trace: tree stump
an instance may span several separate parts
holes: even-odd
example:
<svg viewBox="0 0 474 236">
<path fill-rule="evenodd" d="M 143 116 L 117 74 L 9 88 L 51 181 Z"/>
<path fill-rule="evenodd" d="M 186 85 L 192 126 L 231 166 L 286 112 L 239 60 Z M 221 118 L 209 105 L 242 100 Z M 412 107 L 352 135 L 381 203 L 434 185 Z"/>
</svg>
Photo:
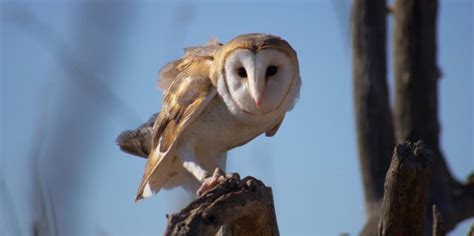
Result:
<svg viewBox="0 0 474 236">
<path fill-rule="evenodd" d="M 420 141 L 413 144 L 407 141 L 406 143 L 400 144 L 395 148 L 391 164 L 386 177 L 384 196 L 382 206 L 382 215 L 379 226 L 379 236 L 391 235 L 401 236 L 406 235 L 423 235 L 423 230 L 426 213 L 426 208 L 428 196 L 428 190 L 431 173 L 431 165 L 432 152 Z"/>
<path fill-rule="evenodd" d="M 247 177 L 241 180 L 238 174 L 232 174 L 233 177 L 228 179 L 209 192 L 194 201 L 179 212 L 168 217 L 168 225 L 164 235 L 215 235 L 219 233 L 226 235 L 279 235 L 272 193 L 271 188 L 264 185 L 261 181 L 251 177 Z"/>
</svg>

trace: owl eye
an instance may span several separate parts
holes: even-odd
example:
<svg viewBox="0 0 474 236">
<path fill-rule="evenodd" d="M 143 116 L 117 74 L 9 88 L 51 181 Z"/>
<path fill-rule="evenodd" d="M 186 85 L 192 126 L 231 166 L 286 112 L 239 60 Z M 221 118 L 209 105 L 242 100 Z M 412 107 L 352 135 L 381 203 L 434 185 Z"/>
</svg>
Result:
<svg viewBox="0 0 474 236">
<path fill-rule="evenodd" d="M 245 68 L 241 67 L 237 69 L 237 74 L 242 78 L 247 78 L 247 74 Z"/>
<path fill-rule="evenodd" d="M 271 76 L 275 75 L 278 71 L 278 68 L 276 66 L 270 65 L 272 66 L 267 67 L 266 74 L 266 76 Z"/>
</svg>

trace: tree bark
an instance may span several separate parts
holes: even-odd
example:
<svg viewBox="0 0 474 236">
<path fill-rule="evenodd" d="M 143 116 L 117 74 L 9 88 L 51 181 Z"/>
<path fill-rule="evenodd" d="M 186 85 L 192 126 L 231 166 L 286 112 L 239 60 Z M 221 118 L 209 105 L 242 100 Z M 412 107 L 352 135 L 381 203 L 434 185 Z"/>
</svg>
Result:
<svg viewBox="0 0 474 236">
<path fill-rule="evenodd" d="M 354 103 L 360 166 L 365 190 L 366 226 L 361 235 L 373 235 L 377 233 L 377 225 L 379 221 L 380 209 L 384 191 L 383 187 L 386 173 L 390 163 L 390 158 L 394 144 L 394 138 L 386 78 L 386 10 L 385 1 L 375 0 L 354 0 L 352 11 L 352 35 L 353 65 Z"/>
<path fill-rule="evenodd" d="M 446 234 L 445 229 L 444 231 L 443 220 L 441 214 L 437 208 L 436 205 L 433 205 L 432 209 L 433 215 L 433 222 L 432 235 L 435 236 L 445 236 Z"/>
<path fill-rule="evenodd" d="M 385 236 L 422 235 L 428 195 L 428 189 L 431 173 L 431 164 L 432 152 L 420 141 L 414 144 L 407 142 L 400 144 L 395 148 L 391 164 L 386 177 L 384 196 L 382 206 L 382 214 L 379 227 L 379 236 Z"/>
<path fill-rule="evenodd" d="M 433 173 L 429 190 L 429 205 L 436 205 L 443 217 L 445 230 L 449 231 L 454 228 L 456 224 L 465 219 L 474 215 L 474 184 L 463 185 L 454 179 L 447 166 L 439 146 L 439 136 L 440 126 L 438 120 L 438 80 L 440 74 L 436 61 L 437 54 L 436 45 L 436 21 L 438 6 L 437 0 L 396 0 L 393 8 L 394 22 L 394 45 L 393 49 L 394 59 L 395 87 L 395 124 L 398 143 L 405 140 L 424 140 L 433 152 Z M 426 216 L 425 235 L 431 235 L 432 215 L 432 208 L 428 208 Z"/>
<path fill-rule="evenodd" d="M 262 236 L 271 235 L 279 235 L 274 206 L 272 192 L 271 188 L 266 186 L 260 181 L 252 177 L 247 177 L 242 180 L 235 174 L 230 178 L 208 193 L 191 203 L 185 208 L 178 213 L 174 214 L 168 218 L 168 224 L 165 235 L 216 235 L 220 229 L 225 231 L 224 235 L 258 235 Z"/>
</svg>

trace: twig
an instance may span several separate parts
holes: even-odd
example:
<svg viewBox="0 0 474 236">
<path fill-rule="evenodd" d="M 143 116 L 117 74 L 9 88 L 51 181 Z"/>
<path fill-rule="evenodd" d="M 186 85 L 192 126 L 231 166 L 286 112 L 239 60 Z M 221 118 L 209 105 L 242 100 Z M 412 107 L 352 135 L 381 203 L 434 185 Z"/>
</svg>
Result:
<svg viewBox="0 0 474 236">
<path fill-rule="evenodd" d="M 432 235 L 435 236 L 445 236 L 446 234 L 446 233 L 443 226 L 443 222 L 441 214 L 435 205 L 432 206 L 433 218 L 433 224 Z"/>
</svg>

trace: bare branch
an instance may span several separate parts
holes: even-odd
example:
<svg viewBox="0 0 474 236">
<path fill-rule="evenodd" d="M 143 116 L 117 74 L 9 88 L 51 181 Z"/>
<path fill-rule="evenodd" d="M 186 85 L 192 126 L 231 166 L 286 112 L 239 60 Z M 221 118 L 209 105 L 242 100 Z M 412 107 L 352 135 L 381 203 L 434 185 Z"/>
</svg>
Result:
<svg viewBox="0 0 474 236">
<path fill-rule="evenodd" d="M 454 228 L 456 224 L 469 217 L 474 215 L 474 188 L 468 184 L 464 186 L 456 180 L 451 173 L 446 163 L 440 148 L 439 139 L 440 128 L 438 114 L 438 80 L 440 76 L 440 71 L 437 65 L 437 43 L 436 36 L 438 1 L 434 0 L 396 0 L 393 8 L 394 22 L 394 62 L 395 84 L 395 120 L 397 137 L 397 141 L 410 140 L 424 140 L 433 152 L 433 173 L 429 190 L 429 205 L 435 205 L 444 218 L 444 228 L 449 231 Z M 427 225 L 432 226 L 431 207 L 427 215 Z M 427 227 L 425 233 L 430 235 L 431 227 Z"/>
<path fill-rule="evenodd" d="M 457 223 L 469 218 L 474 217 L 474 182 L 467 182 L 464 186 L 459 186 L 451 191 L 454 196 L 454 200 L 458 207 L 458 211 L 456 217 L 453 221 Z"/>
<path fill-rule="evenodd" d="M 445 236 L 446 234 L 445 230 L 444 229 L 443 222 L 441 214 L 437 208 L 436 205 L 433 205 L 432 209 L 433 215 L 433 224 L 432 235 L 435 236 Z"/>
<path fill-rule="evenodd" d="M 364 187 L 367 223 L 360 235 L 376 235 L 380 215 L 380 208 L 383 196 L 383 187 L 386 173 L 390 163 L 390 158 L 395 141 L 394 137 L 386 77 L 386 8 L 385 1 L 371 0 L 354 0 L 352 11 L 352 39 L 353 61 L 354 105 L 356 118 L 357 136 L 360 164 Z"/>
</svg>

